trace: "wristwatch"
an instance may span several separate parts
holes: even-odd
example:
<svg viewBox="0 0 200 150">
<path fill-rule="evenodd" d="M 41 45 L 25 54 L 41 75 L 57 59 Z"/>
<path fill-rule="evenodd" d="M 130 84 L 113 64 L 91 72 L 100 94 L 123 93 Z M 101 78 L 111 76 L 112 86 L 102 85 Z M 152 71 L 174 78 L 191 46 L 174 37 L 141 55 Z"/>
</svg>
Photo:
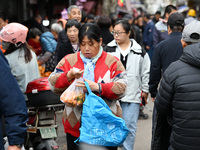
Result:
<svg viewBox="0 0 200 150">
<path fill-rule="evenodd" d="M 21 149 L 23 145 L 24 144 L 20 144 L 16 145 L 17 147 Z"/>
</svg>

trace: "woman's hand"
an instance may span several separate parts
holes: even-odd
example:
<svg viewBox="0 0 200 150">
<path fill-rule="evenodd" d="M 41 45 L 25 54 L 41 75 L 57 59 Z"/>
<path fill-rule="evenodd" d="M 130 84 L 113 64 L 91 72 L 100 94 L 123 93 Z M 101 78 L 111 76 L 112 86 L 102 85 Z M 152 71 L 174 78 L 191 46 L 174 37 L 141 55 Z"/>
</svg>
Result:
<svg viewBox="0 0 200 150">
<path fill-rule="evenodd" d="M 95 92 L 99 92 L 99 85 L 97 83 L 90 80 L 84 79 L 84 81 L 87 81 L 91 90 L 91 91 Z M 87 91 L 85 84 L 83 81 L 77 81 L 78 84 L 75 86 L 79 87 L 83 87 L 83 90 L 86 91 Z"/>
<path fill-rule="evenodd" d="M 69 82 L 76 78 L 80 78 L 81 77 L 83 72 L 84 72 L 84 70 L 80 70 L 76 72 L 76 71 L 73 70 L 75 69 L 71 69 L 67 74 L 67 79 Z"/>
</svg>

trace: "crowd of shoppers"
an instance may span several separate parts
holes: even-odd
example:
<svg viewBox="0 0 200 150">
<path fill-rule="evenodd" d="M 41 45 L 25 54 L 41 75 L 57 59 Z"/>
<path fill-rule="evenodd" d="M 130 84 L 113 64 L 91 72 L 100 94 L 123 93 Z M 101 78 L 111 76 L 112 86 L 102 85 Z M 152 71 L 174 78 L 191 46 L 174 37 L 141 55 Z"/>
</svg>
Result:
<svg viewBox="0 0 200 150">
<path fill-rule="evenodd" d="M 44 66 L 46 71 L 52 72 L 49 77 L 49 83 L 52 91 L 57 94 L 60 94 L 71 85 L 76 78 L 83 77 L 88 82 L 91 89 L 97 95 L 102 97 L 114 114 L 123 118 L 130 132 L 121 146 L 123 150 L 133 150 L 135 141 L 141 100 L 143 98 L 147 104 L 147 98 L 149 94 L 155 104 L 152 122 L 152 131 L 151 150 L 158 150 L 199 149 L 198 118 L 198 102 L 200 82 L 198 76 L 200 72 L 199 61 L 199 57 L 200 25 L 196 18 L 196 11 L 193 9 L 189 9 L 187 18 L 184 18 L 182 14 L 177 13 L 177 8 L 171 4 L 165 7 L 164 18 L 161 18 L 161 13 L 159 10 L 153 15 L 146 13 L 137 16 L 130 14 L 126 14 L 116 18 L 115 13 L 108 16 L 96 16 L 92 14 L 87 14 L 76 5 L 71 5 L 68 9 L 68 20 L 60 19 L 50 25 L 48 32 L 41 24 L 41 15 L 35 15 L 31 20 L 23 22 L 24 25 L 17 23 L 9 23 L 4 13 L 0 13 L 0 47 L 2 51 L 0 53 L 2 84 L 1 88 L 7 92 L 1 94 L 0 108 L 5 122 L 0 120 L 1 124 L 6 126 L 6 131 L 11 149 L 17 146 L 19 149 L 24 142 L 23 138 L 26 128 L 25 124 L 27 120 L 26 107 L 25 102 L 27 99 L 25 92 L 28 82 L 40 77 L 38 66 Z M 102 145 L 85 145 L 82 142 L 79 146 L 73 142 L 80 136 L 81 115 L 82 107 L 77 107 L 73 108 L 66 105 L 64 109 L 62 119 L 65 132 L 68 150 L 81 150 L 86 147 L 95 150 L 117 150 L 117 147 L 109 147 Z M 3 106 L 8 106 L 7 102 L 14 103 L 7 108 L 12 109 L 18 100 L 20 110 L 16 110 L 11 113 Z M 15 98 L 9 98 L 8 87 Z M 80 82 L 77 86 L 85 88 L 84 82 Z M 74 67 L 79 69 L 78 73 L 73 70 Z M 16 131 L 12 131 L 13 127 L 20 130 Z M 0 149 L 3 146 L 1 137 Z M 4 79 L 6 74 L 9 79 Z M 13 124 L 12 120 L 18 120 Z M 19 140 L 12 140 L 16 138 Z M 9 87 L 13 84 L 12 88 Z"/>
</svg>

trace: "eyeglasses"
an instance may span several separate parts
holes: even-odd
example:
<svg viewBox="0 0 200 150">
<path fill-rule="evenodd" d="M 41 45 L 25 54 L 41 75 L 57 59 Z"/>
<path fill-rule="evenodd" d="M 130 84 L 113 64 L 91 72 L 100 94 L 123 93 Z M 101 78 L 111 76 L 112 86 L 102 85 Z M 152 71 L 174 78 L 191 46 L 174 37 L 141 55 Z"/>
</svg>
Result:
<svg viewBox="0 0 200 150">
<path fill-rule="evenodd" d="M 123 33 L 127 33 L 125 32 L 116 32 L 112 31 L 111 34 L 113 34 L 115 36 L 119 36 Z"/>
</svg>

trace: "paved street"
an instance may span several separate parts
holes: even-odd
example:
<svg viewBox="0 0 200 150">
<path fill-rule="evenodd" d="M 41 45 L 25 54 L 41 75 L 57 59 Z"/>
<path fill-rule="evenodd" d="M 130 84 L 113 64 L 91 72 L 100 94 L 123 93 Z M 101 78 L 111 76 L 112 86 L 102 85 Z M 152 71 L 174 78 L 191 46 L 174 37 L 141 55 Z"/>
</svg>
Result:
<svg viewBox="0 0 200 150">
<path fill-rule="evenodd" d="M 138 129 L 136 137 L 135 145 L 134 150 L 150 150 L 151 137 L 152 117 L 152 112 L 148 111 L 145 107 L 143 112 L 148 114 L 149 115 L 148 119 L 146 119 L 140 118 L 138 121 Z M 58 136 L 57 140 L 56 140 L 59 145 L 59 150 L 67 150 L 66 145 L 66 139 L 62 123 L 61 121 L 62 113 L 58 113 L 57 117 L 58 121 L 59 130 L 58 131 Z M 153 104 L 150 100 L 149 103 L 147 106 L 151 109 L 153 109 Z"/>
<path fill-rule="evenodd" d="M 150 150 L 151 140 L 151 133 L 152 129 L 151 131 L 152 125 L 152 112 L 148 111 L 145 107 L 144 109 L 144 113 L 146 113 L 150 116 L 149 117 L 147 120 L 140 118 L 138 121 L 138 125 L 137 123 L 138 128 L 136 136 L 135 147 L 134 145 L 134 150 Z M 150 99 L 149 102 L 149 104 L 147 105 L 152 111 L 153 109 L 153 103 Z"/>
</svg>

